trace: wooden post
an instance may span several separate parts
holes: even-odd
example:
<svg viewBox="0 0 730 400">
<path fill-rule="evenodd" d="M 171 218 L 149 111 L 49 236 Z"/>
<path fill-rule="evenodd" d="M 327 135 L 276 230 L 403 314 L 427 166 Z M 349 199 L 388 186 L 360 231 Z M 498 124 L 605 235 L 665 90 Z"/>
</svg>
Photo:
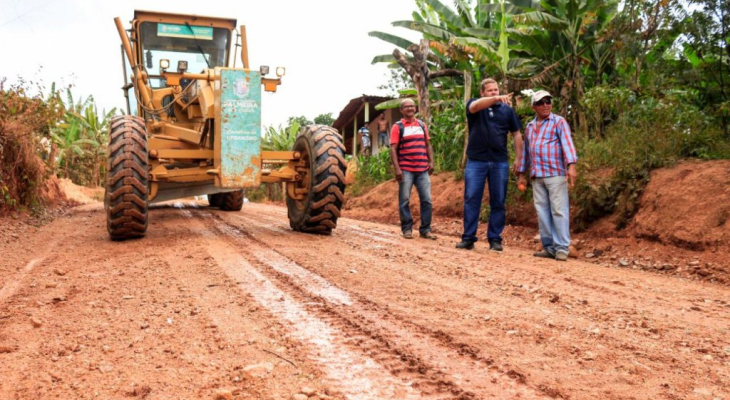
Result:
<svg viewBox="0 0 730 400">
<path fill-rule="evenodd" d="M 358 140 L 357 133 L 357 114 L 355 114 L 353 121 L 353 156 L 357 158 L 357 138 Z"/>
</svg>

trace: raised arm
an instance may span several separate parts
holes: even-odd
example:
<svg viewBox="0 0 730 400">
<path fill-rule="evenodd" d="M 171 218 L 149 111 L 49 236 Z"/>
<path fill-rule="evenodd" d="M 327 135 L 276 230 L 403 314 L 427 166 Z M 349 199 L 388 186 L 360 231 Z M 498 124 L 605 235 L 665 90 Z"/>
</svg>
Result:
<svg viewBox="0 0 730 400">
<path fill-rule="evenodd" d="M 502 102 L 510 106 L 513 94 L 509 93 L 511 94 L 486 97 L 482 97 L 478 99 L 473 101 L 469 104 L 469 108 L 468 112 L 474 114 L 495 104 Z"/>
</svg>

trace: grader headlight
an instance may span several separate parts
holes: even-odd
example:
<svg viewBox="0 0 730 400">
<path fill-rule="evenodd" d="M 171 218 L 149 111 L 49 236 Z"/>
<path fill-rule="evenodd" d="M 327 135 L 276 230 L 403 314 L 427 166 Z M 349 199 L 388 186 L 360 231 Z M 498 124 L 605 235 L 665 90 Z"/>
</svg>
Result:
<svg viewBox="0 0 730 400">
<path fill-rule="evenodd" d="M 269 66 L 261 66 L 260 68 L 260 72 L 261 76 L 263 76 L 267 75 L 270 71 L 270 70 Z"/>
<path fill-rule="evenodd" d="M 167 70 L 168 69 L 170 65 L 170 61 L 167 59 L 161 59 L 160 62 L 160 70 L 163 71 Z"/>
<path fill-rule="evenodd" d="M 277 77 L 281 78 L 282 77 L 285 75 L 285 67 L 277 67 L 276 69 L 276 73 Z"/>
<path fill-rule="evenodd" d="M 188 70 L 188 62 L 184 60 L 179 60 L 177 66 L 178 72 L 183 73 Z"/>
</svg>

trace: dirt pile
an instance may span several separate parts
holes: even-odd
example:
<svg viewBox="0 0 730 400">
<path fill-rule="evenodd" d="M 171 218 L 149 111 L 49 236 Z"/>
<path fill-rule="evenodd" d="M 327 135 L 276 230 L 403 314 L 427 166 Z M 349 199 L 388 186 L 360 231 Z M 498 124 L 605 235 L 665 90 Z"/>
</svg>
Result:
<svg viewBox="0 0 730 400">
<path fill-rule="evenodd" d="M 390 180 L 375 187 L 359 197 L 348 198 L 345 206 L 347 217 L 392 223 L 398 223 L 398 183 L 394 180 Z M 433 208 L 435 216 L 461 218 L 463 207 L 463 199 L 464 181 L 456 179 L 452 173 L 440 173 L 431 176 Z M 418 197 L 414 187 L 411 198 L 411 207 L 414 217 L 420 216 Z"/>
<path fill-rule="evenodd" d="M 70 179 L 60 179 L 59 183 L 62 190 L 68 200 L 81 204 L 86 204 L 103 201 L 104 193 L 104 188 L 98 187 L 94 188 L 90 188 L 74 184 Z"/>
<path fill-rule="evenodd" d="M 655 171 L 641 199 L 639 211 L 634 219 L 636 235 L 642 237 L 693 250 L 701 250 L 720 245 L 730 243 L 730 160 L 705 162 L 691 161 L 683 162 L 673 167 Z"/>
</svg>

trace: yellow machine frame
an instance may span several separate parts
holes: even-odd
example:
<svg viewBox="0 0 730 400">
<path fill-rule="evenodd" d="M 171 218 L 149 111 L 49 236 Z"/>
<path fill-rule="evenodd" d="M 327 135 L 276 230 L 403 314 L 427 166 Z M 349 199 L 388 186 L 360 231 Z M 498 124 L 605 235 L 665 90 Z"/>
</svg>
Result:
<svg viewBox="0 0 730 400">
<path fill-rule="evenodd" d="M 228 29 L 229 35 L 229 46 L 236 27 L 236 20 L 220 18 L 144 11 L 135 11 L 130 40 L 119 18 L 114 18 L 122 42 L 123 50 L 131 64 L 133 75 L 132 80 L 140 116 L 150 115 L 151 111 L 163 109 L 163 98 L 174 98 L 173 117 L 166 112 L 157 114 L 157 119 L 145 118 L 148 136 L 149 162 L 149 203 L 188 196 L 207 194 L 232 190 L 222 188 L 218 165 L 221 161 L 219 150 L 215 148 L 211 136 L 221 132 L 212 132 L 207 121 L 215 116 L 216 107 L 220 107 L 217 84 L 220 77 L 216 69 L 209 69 L 201 73 L 185 73 L 162 71 L 160 77 L 166 80 L 167 88 L 152 88 L 148 83 L 150 77 L 142 65 L 143 55 L 139 41 L 141 24 L 145 22 L 160 22 L 183 25 L 188 24 Z M 286 189 L 289 197 L 299 200 L 305 198 L 308 192 L 307 185 L 296 185 L 308 172 L 306 160 L 302 160 L 299 151 L 260 151 L 261 174 L 257 181 L 265 183 L 287 182 Z M 241 59 L 244 70 L 249 71 L 245 26 L 240 26 L 241 46 Z M 265 91 L 275 92 L 281 82 L 281 78 L 261 78 Z M 182 79 L 195 81 L 194 96 L 184 96 L 180 83 Z M 226 65 L 230 64 L 230 57 L 235 57 L 235 51 L 227 55 Z M 220 124 L 216 124 L 214 131 L 220 129 Z M 280 166 L 276 169 L 266 168 L 272 166 Z"/>
</svg>

